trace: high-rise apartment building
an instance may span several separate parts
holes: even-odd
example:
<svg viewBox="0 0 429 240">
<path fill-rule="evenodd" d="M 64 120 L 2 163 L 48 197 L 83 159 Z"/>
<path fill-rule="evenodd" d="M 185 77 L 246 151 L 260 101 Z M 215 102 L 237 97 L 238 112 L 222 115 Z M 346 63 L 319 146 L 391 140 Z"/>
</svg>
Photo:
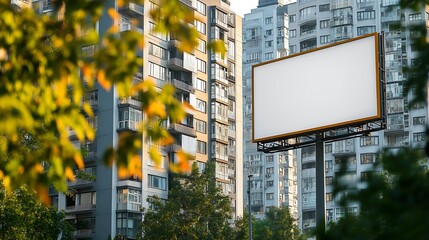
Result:
<svg viewBox="0 0 429 240">
<path fill-rule="evenodd" d="M 338 199 L 333 197 L 332 181 L 340 169 L 341 164 L 346 164 L 346 173 L 341 177 L 341 181 L 346 183 L 350 192 L 356 191 L 366 186 L 359 181 L 365 179 L 370 171 L 374 171 L 373 166 L 378 160 L 380 151 L 384 148 L 394 151 L 403 146 L 422 148 L 425 142 L 425 131 L 428 115 L 428 108 L 424 104 L 414 105 L 408 104 L 412 97 L 412 93 L 407 95 L 403 90 L 404 82 L 407 78 L 403 68 L 412 65 L 416 62 L 416 52 L 410 40 L 412 33 L 407 28 L 398 29 L 394 27 L 400 22 L 406 25 L 417 24 L 428 25 L 428 8 L 422 8 L 418 11 L 406 10 L 401 9 L 398 0 L 300 0 L 287 6 L 288 22 L 289 54 L 301 52 L 336 42 L 374 32 L 384 32 L 385 40 L 385 62 L 387 101 L 387 130 L 373 133 L 369 135 L 331 143 L 325 145 L 325 153 L 326 217 L 327 221 L 336 221 L 347 213 L 359 213 L 359 205 L 351 204 L 345 208 L 339 206 Z M 298 215 L 299 227 L 305 230 L 312 230 L 316 225 L 316 208 L 315 147 L 311 146 L 297 150 L 296 154 L 298 170 Z M 260 44 L 261 53 L 256 54 L 259 60 L 269 60 L 263 58 L 268 46 Z M 245 86 L 249 86 L 248 81 L 250 68 L 245 66 Z M 244 55 L 244 63 L 253 59 L 253 55 Z M 249 102 L 245 102 L 245 110 L 250 111 Z M 250 138 L 246 138 L 246 154 L 248 144 Z M 248 25 L 245 19 L 244 28 Z M 349 108 L 353 112 L 353 105 Z M 260 31 L 255 35 L 264 33 Z"/>
<path fill-rule="evenodd" d="M 105 13 L 97 23 L 85 30 L 94 30 L 101 36 L 113 25 L 117 25 L 120 32 L 132 30 L 140 32 L 144 35 L 145 48 L 136 53 L 143 58 L 144 63 L 134 77 L 135 83 L 151 78 L 159 89 L 166 84 L 172 84 L 176 89 L 175 98 L 194 106 L 194 110 L 188 110 L 185 119 L 180 123 L 167 122 L 166 126 L 175 139 L 175 144 L 164 148 L 159 147 L 163 159 L 160 167 L 155 166 L 147 152 L 153 142 L 143 143 L 141 151 L 143 178 L 119 179 L 115 168 L 106 167 L 101 160 L 101 156 L 109 146 L 115 146 L 118 142 L 118 136 L 123 132 L 135 132 L 143 116 L 141 109 L 141 102 L 134 98 L 119 99 L 115 88 L 108 92 L 97 86 L 92 90 L 87 92 L 83 100 L 91 104 L 95 114 L 95 118 L 88 118 L 89 123 L 96 129 L 96 140 L 82 143 L 75 140 L 73 132 L 69 133 L 77 148 L 85 151 L 85 172 L 95 175 L 95 181 L 79 179 L 68 184 L 74 190 L 72 195 L 64 195 L 51 192 L 53 203 L 66 211 L 68 220 L 76 226 L 75 239 L 108 239 L 120 234 L 130 239 L 134 239 L 143 216 L 141 208 L 150 208 L 147 199 L 156 195 L 163 199 L 168 198 L 168 162 L 174 162 L 179 148 L 194 155 L 200 170 L 204 169 L 207 162 L 212 161 L 216 163 L 216 181 L 225 195 L 230 197 L 235 219 L 243 213 L 242 170 L 242 113 L 241 40 L 242 19 L 229 9 L 229 0 L 179 0 L 195 17 L 194 24 L 199 33 L 199 47 L 191 52 L 182 52 L 177 48 L 178 40 L 172 35 L 152 32 L 156 23 L 148 14 L 151 9 L 159 6 L 159 0 L 146 1 L 141 5 L 131 2 L 120 8 L 116 0 L 107 0 L 104 6 L 104 12 L 109 8 L 115 9 L 120 15 L 118 23 Z M 51 0 L 13 0 L 12 3 L 18 7 L 31 6 L 38 14 L 53 14 L 53 6 Z M 224 56 L 206 49 L 207 44 L 214 40 L 223 40 L 228 50 Z M 82 52 L 88 57 L 92 57 L 100 42 L 83 47 Z"/>
<path fill-rule="evenodd" d="M 251 110 L 252 96 L 251 84 L 252 70 L 251 65 L 279 57 L 287 56 L 288 52 L 288 38 L 287 36 L 289 28 L 288 24 L 287 5 L 290 1 L 274 1 L 260 0 L 258 7 L 244 16 L 243 25 L 243 59 L 244 123 L 244 178 L 249 175 L 253 175 L 250 179 L 250 190 L 251 210 L 256 218 L 263 218 L 265 214 L 270 207 L 288 206 L 293 217 L 297 218 L 298 201 L 297 198 L 297 168 L 295 156 L 293 151 L 271 154 L 265 154 L 257 151 L 256 144 L 252 144 L 252 114 Z M 248 182 L 244 181 L 244 189 L 248 189 Z M 247 194 L 245 194 L 244 203 L 248 205 Z M 279 104 L 279 110 L 281 110 L 281 104 Z"/>
</svg>

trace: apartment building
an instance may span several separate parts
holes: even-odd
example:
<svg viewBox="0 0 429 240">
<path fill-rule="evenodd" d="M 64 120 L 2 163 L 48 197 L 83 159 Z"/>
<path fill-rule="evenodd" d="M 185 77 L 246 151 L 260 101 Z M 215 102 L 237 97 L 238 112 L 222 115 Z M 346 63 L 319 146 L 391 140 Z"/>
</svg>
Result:
<svg viewBox="0 0 429 240">
<path fill-rule="evenodd" d="M 340 169 L 340 164 L 346 164 L 346 173 L 341 177 L 341 181 L 347 184 L 348 188 L 347 192 L 353 192 L 366 186 L 359 181 L 365 179 L 370 171 L 374 171 L 373 164 L 377 162 L 379 157 L 379 151 L 385 148 L 394 151 L 403 146 L 422 148 L 425 142 L 425 129 L 427 124 L 428 108 L 424 104 L 416 105 L 408 104 L 412 97 L 412 93 L 408 95 L 403 92 L 403 85 L 407 78 L 404 72 L 404 67 L 414 64 L 416 56 L 410 37 L 413 33 L 406 29 L 398 29 L 394 27 L 399 21 L 407 25 L 414 24 L 422 24 L 428 26 L 428 8 L 422 8 L 418 11 L 406 10 L 401 9 L 398 0 L 300 0 L 287 6 L 288 22 L 289 54 L 293 54 L 369 33 L 376 32 L 384 32 L 385 40 L 385 61 L 387 101 L 387 129 L 370 135 L 331 143 L 325 145 L 325 152 L 326 218 L 328 222 L 336 221 L 347 213 L 359 213 L 359 205 L 351 204 L 345 208 L 339 206 L 338 199 L 333 197 L 332 181 Z M 297 150 L 296 155 L 298 171 L 298 215 L 299 227 L 305 230 L 312 230 L 316 227 L 315 152 L 315 145 Z M 254 58 L 251 54 L 243 59 L 244 63 Z M 260 45 L 261 51 L 266 51 L 267 45 Z M 250 67 L 245 72 L 244 79 L 246 84 L 249 75 L 245 75 Z M 263 59 L 264 55 L 256 55 L 264 61 L 269 59 Z M 249 110 L 247 101 L 244 109 Z M 246 153 L 248 148 L 246 143 Z"/>
<path fill-rule="evenodd" d="M 191 52 L 182 52 L 177 47 L 179 40 L 172 35 L 152 32 L 156 23 L 148 14 L 151 9 L 159 6 L 159 0 L 144 1 L 144 5 L 131 2 L 121 8 L 115 0 L 107 0 L 104 6 L 104 13 L 110 8 L 114 8 L 121 16 L 117 23 L 105 13 L 94 26 L 88 26 L 88 30 L 95 30 L 101 36 L 113 25 L 117 25 L 120 32 L 132 30 L 140 32 L 144 35 L 145 48 L 135 53 L 144 59 L 144 63 L 134 77 L 134 84 L 151 78 L 159 88 L 171 83 L 176 89 L 175 98 L 193 106 L 195 110 L 187 110 L 186 116 L 181 123 L 164 123 L 177 142 L 169 147 L 159 147 L 163 159 L 161 165 L 157 168 L 147 153 L 153 142 L 144 143 L 141 147 L 141 155 L 143 179 L 132 178 L 124 179 L 118 178 L 116 167 L 110 168 L 103 164 L 101 158 L 104 152 L 108 147 L 117 145 L 119 133 L 128 132 L 136 132 L 138 123 L 142 120 L 141 102 L 136 98 L 119 98 L 116 89 L 107 92 L 98 86 L 87 92 L 82 100 L 88 102 L 94 108 L 95 118 L 88 118 L 88 122 L 96 129 L 96 137 L 94 141 L 78 142 L 72 131 L 70 136 L 77 148 L 83 149 L 85 153 L 85 171 L 96 177 L 92 180 L 78 179 L 74 182 L 70 182 L 69 187 L 74 190 L 72 195 L 57 194 L 54 190 L 50 193 L 54 204 L 66 211 L 68 220 L 75 225 L 74 238 L 79 239 L 108 239 L 120 234 L 134 240 L 138 225 L 144 217 L 140 209 L 150 207 L 147 199 L 156 195 L 164 200 L 168 198 L 169 175 L 168 162 L 176 162 L 176 153 L 180 148 L 193 155 L 201 171 L 208 162 L 213 160 L 216 165 L 216 181 L 225 195 L 230 197 L 235 218 L 242 215 L 243 202 L 242 183 L 242 127 L 241 26 L 241 18 L 229 9 L 230 2 L 223 0 L 179 0 L 195 17 L 195 26 L 199 33 L 199 47 Z M 12 0 L 12 4 L 18 7 L 31 7 L 39 14 L 53 14 L 53 6 L 51 0 Z M 224 56 L 206 49 L 207 44 L 214 40 L 224 40 L 228 52 Z M 82 52 L 88 57 L 92 57 L 100 42 L 95 42 L 82 48 Z"/>
<path fill-rule="evenodd" d="M 297 218 L 298 201 L 297 196 L 297 168 L 295 155 L 293 151 L 271 154 L 265 154 L 257 151 L 256 144 L 252 144 L 252 98 L 252 80 L 252 65 L 261 62 L 288 55 L 289 44 L 288 42 L 289 18 L 287 12 L 287 4 L 292 1 L 284 1 L 260 0 L 257 8 L 252 10 L 251 13 L 245 14 L 243 22 L 243 90 L 245 92 L 243 101 L 244 107 L 244 179 L 249 175 L 253 175 L 250 179 L 250 190 L 251 210 L 253 215 L 258 219 L 263 218 L 270 207 L 288 206 L 293 216 Z M 248 205 L 248 197 L 246 193 L 244 199 L 244 203 Z M 244 189 L 248 189 L 248 182 L 244 180 Z"/>
</svg>

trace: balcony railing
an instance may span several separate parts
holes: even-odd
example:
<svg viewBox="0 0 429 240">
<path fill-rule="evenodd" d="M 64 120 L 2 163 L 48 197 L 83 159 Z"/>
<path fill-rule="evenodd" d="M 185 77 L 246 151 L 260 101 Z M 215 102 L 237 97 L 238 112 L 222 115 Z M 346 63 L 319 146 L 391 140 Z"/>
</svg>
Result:
<svg viewBox="0 0 429 240">
<path fill-rule="evenodd" d="M 193 93 L 195 92 L 195 88 L 192 85 L 192 84 L 176 79 L 171 79 L 170 82 L 178 89 L 188 92 Z"/>
<path fill-rule="evenodd" d="M 117 210 L 127 210 L 136 211 L 140 211 L 140 210 L 142 206 L 141 204 L 137 203 L 117 203 Z"/>
<path fill-rule="evenodd" d="M 68 206 L 66 206 L 66 212 L 75 212 L 86 211 L 90 211 L 96 208 L 96 205 L 91 204 L 87 204 L 87 205 Z"/>
<path fill-rule="evenodd" d="M 223 116 L 219 114 L 213 113 L 212 114 L 212 119 L 215 119 L 225 123 L 228 123 L 228 118 L 227 116 Z"/>
<path fill-rule="evenodd" d="M 170 130 L 175 132 L 177 133 L 184 134 L 189 136 L 196 137 L 196 130 L 191 126 L 189 126 L 181 124 L 175 123 L 171 123 L 169 127 Z"/>
<path fill-rule="evenodd" d="M 137 131 L 140 124 L 140 123 L 136 121 L 126 120 L 121 120 L 123 121 L 118 121 L 118 130 L 126 130 L 126 129 L 130 130 Z"/>
<path fill-rule="evenodd" d="M 144 15 L 144 7 L 134 3 L 129 2 L 131 3 L 126 4 L 124 7 L 119 9 L 119 11 L 122 15 L 123 14 L 133 17 L 136 17 Z"/>
</svg>

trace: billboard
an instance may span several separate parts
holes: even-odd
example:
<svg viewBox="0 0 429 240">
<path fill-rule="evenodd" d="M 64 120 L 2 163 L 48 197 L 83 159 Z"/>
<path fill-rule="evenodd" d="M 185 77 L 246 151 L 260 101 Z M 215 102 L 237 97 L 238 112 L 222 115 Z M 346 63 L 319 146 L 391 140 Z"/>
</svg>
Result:
<svg viewBox="0 0 429 240">
<path fill-rule="evenodd" d="M 252 69 L 252 80 L 253 84 L 252 99 L 253 142 L 261 142 L 288 138 L 356 124 L 379 120 L 382 118 L 381 99 L 379 74 L 379 33 L 374 33 L 300 53 L 254 65 Z"/>
</svg>

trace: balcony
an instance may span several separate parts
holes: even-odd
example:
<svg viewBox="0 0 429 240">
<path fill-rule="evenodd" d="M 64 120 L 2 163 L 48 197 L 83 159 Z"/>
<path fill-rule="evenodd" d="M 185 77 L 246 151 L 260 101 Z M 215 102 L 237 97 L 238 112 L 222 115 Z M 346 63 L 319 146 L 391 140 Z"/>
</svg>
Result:
<svg viewBox="0 0 429 240">
<path fill-rule="evenodd" d="M 344 25 L 349 25 L 353 24 L 353 16 L 351 15 L 347 15 L 349 16 L 342 16 L 332 17 L 334 18 L 330 20 L 330 26 L 332 27 Z"/>
<path fill-rule="evenodd" d="M 66 211 L 67 213 L 76 212 L 85 212 L 94 210 L 96 207 L 96 205 L 89 204 L 87 205 L 82 205 L 70 206 L 66 206 Z"/>
<path fill-rule="evenodd" d="M 212 119 L 219 121 L 226 124 L 228 123 L 228 118 L 229 117 L 218 114 L 212 112 Z"/>
<path fill-rule="evenodd" d="M 142 205 L 137 203 L 128 203 L 124 202 L 126 203 L 117 203 L 117 210 L 127 210 L 136 211 L 140 212 L 140 211 L 142 207 Z"/>
<path fill-rule="evenodd" d="M 83 47 L 82 48 L 81 53 L 82 51 L 82 57 L 85 58 L 93 58 L 95 54 L 98 49 L 98 45 L 91 45 Z"/>
<path fill-rule="evenodd" d="M 168 61 L 168 67 L 173 70 L 181 71 L 185 71 L 196 72 L 196 60 L 195 56 L 185 53 L 183 53 L 183 56 L 172 56 Z"/>
<path fill-rule="evenodd" d="M 228 136 L 222 135 L 221 133 L 217 132 L 214 133 L 210 136 L 213 136 L 211 137 L 217 140 L 226 144 L 228 143 Z"/>
<path fill-rule="evenodd" d="M 236 149 L 235 148 L 231 148 L 231 146 L 228 150 L 228 155 L 231 157 L 236 157 Z"/>
<path fill-rule="evenodd" d="M 123 14 L 132 17 L 143 17 L 144 13 L 144 7 L 134 3 L 129 2 L 131 3 L 125 4 L 126 5 L 122 8 L 121 8 L 118 10 L 120 14 Z"/>
<path fill-rule="evenodd" d="M 212 26 L 213 24 L 218 26 L 219 27 L 223 28 L 224 30 L 228 31 L 228 27 L 227 23 L 222 22 L 221 20 L 216 18 L 212 18 L 211 20 Z"/>
<path fill-rule="evenodd" d="M 93 236 L 94 230 L 90 229 L 81 229 L 74 231 L 73 234 L 74 237 L 79 239 L 82 238 L 91 238 Z"/>
<path fill-rule="evenodd" d="M 355 153 L 355 151 L 354 140 L 352 139 L 348 140 L 346 140 L 335 142 L 334 141 L 333 151 L 333 155 L 345 156 L 348 155 L 354 155 Z"/>
<path fill-rule="evenodd" d="M 27 8 L 27 7 L 31 7 L 31 1 L 29 0 L 12 0 L 11 3 L 12 6 L 17 7 L 20 9 Z"/>
<path fill-rule="evenodd" d="M 220 160 L 226 163 L 228 162 L 228 156 L 220 153 L 212 153 L 211 157 L 215 159 Z"/>
<path fill-rule="evenodd" d="M 172 79 L 171 78 L 170 83 L 178 89 L 189 93 L 193 93 L 195 92 L 195 88 L 193 87 L 191 83 L 189 83 L 176 79 Z"/>
<path fill-rule="evenodd" d="M 43 4 L 43 12 L 46 12 L 51 11 L 55 8 L 54 7 L 50 0 L 46 1 L 44 1 Z"/>
<path fill-rule="evenodd" d="M 136 107 L 140 109 L 142 107 L 142 103 L 138 100 L 132 97 L 121 97 L 123 98 L 118 98 L 118 106 L 132 106 Z"/>
<path fill-rule="evenodd" d="M 180 2 L 189 7 L 193 9 L 196 9 L 196 1 L 194 0 L 179 0 Z"/>
<path fill-rule="evenodd" d="M 119 24 L 119 28 L 120 32 L 131 31 L 131 30 L 134 31 L 141 33 L 139 34 L 144 34 L 144 32 L 142 28 L 134 25 L 128 22 L 123 22 Z"/>
<path fill-rule="evenodd" d="M 77 178 L 74 182 L 68 182 L 68 186 L 70 187 L 77 188 L 83 188 L 92 187 L 94 182 L 95 181 L 81 179 Z"/>
<path fill-rule="evenodd" d="M 138 131 L 140 124 L 140 122 L 129 120 L 121 120 L 123 121 L 118 121 L 118 129 L 116 130 L 121 131 L 129 130 L 134 131 Z"/>
<path fill-rule="evenodd" d="M 356 171 L 357 169 L 357 167 L 356 163 L 346 163 L 344 167 L 343 164 L 335 164 L 334 167 L 334 171 L 337 172 L 343 171 L 348 172 Z"/>
<path fill-rule="evenodd" d="M 225 104 L 228 104 L 229 102 L 228 97 L 217 94 L 213 92 L 212 91 L 211 98 Z"/>
<path fill-rule="evenodd" d="M 171 123 L 168 130 L 171 132 L 178 134 L 184 134 L 192 137 L 196 137 L 196 130 L 191 126 L 189 126 L 181 124 L 175 123 Z"/>
</svg>

